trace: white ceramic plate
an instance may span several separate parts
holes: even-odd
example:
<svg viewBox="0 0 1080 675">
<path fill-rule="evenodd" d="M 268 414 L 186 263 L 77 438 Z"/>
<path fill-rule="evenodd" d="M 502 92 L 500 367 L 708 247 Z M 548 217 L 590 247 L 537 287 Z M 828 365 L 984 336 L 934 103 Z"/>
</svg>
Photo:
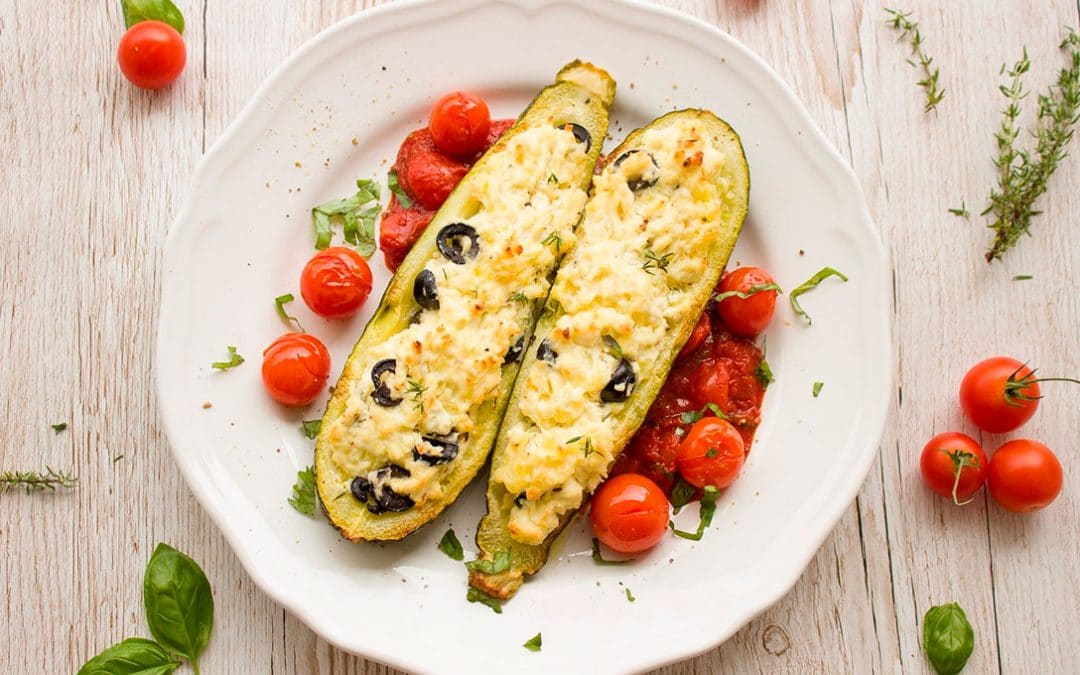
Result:
<svg viewBox="0 0 1080 675">
<path fill-rule="evenodd" d="M 885 256 L 854 176 L 774 72 L 730 36 L 675 12 L 635 3 L 587 0 L 403 2 L 363 13 L 322 33 L 292 56 L 267 82 L 202 162 L 167 244 L 156 364 L 161 411 L 177 462 L 193 492 L 215 521 L 256 583 L 328 640 L 348 650 L 413 672 L 640 672 L 708 649 L 723 641 L 789 590 L 855 495 L 875 454 L 886 413 L 892 371 Z M 753 178 L 750 214 L 733 260 L 763 265 L 789 290 L 826 264 L 848 273 L 849 284 L 831 279 L 803 299 L 815 322 L 807 327 L 782 300 L 768 336 L 768 357 L 777 379 L 766 396 L 763 422 L 744 474 L 722 497 L 713 526 L 699 543 L 672 537 L 630 566 L 597 566 L 590 560 L 586 523 L 576 521 L 548 564 L 499 614 L 465 601 L 466 571 L 435 548 L 451 524 L 470 553 L 483 502 L 480 479 L 442 517 L 404 542 L 391 545 L 347 544 L 323 521 L 302 516 L 286 504 L 297 469 L 312 463 L 312 444 L 298 431 L 299 420 L 320 416 L 322 407 L 290 412 L 272 404 L 262 390 L 259 370 L 261 350 L 285 329 L 274 312 L 273 297 L 297 290 L 299 271 L 313 251 L 309 209 L 321 201 L 352 193 L 357 177 L 384 177 L 405 133 L 423 124 L 433 99 L 451 89 L 483 93 L 497 117 L 514 117 L 565 62 L 580 57 L 607 68 L 620 83 L 610 133 L 614 140 L 674 107 L 705 107 L 724 117 L 742 136 Z M 369 316 L 389 276 L 378 253 L 373 261 L 376 288 L 362 316 L 335 324 L 315 318 L 299 300 L 292 306 L 306 328 L 329 344 L 336 373 Z M 235 371 L 217 372 L 209 367 L 232 344 L 249 360 Z M 533 654 L 521 645 L 541 631 L 544 650 Z M 676 518 L 684 529 L 697 526 L 693 507 Z M 814 381 L 826 383 L 818 399 L 810 395 Z"/>
</svg>

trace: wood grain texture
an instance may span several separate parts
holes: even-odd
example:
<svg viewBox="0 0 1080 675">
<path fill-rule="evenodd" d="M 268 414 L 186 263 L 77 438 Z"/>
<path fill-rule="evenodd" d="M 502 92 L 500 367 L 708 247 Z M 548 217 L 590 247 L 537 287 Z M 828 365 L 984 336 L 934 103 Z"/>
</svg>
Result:
<svg viewBox="0 0 1080 675">
<path fill-rule="evenodd" d="M 917 455 L 930 435 L 950 429 L 978 435 L 960 414 L 955 391 L 964 370 L 979 358 L 1002 352 L 1030 359 L 1048 373 L 1080 373 L 1076 336 L 1080 323 L 1080 159 L 1072 156 L 1055 176 L 1033 233 L 999 265 L 987 266 L 979 256 L 989 238 L 982 219 L 962 220 L 946 212 L 963 201 L 977 213 L 994 178 L 992 134 L 999 121 L 998 68 L 1028 48 L 1033 60 L 1030 90 L 1040 91 L 1063 63 L 1056 49 L 1064 26 L 1080 26 L 1077 0 L 909 2 L 940 70 L 946 97 L 936 113 L 924 114 L 913 68 L 878 4 L 859 0 L 663 0 L 665 4 L 722 27 L 757 52 L 785 79 L 859 176 L 891 257 L 898 375 L 895 403 L 879 456 L 862 490 L 791 593 L 717 650 L 659 671 L 671 675 L 695 673 L 929 672 L 919 644 L 922 615 L 931 604 L 959 601 L 976 629 L 977 648 L 967 672 L 1080 673 L 1080 560 L 1074 390 L 1047 384 L 1039 414 L 1022 432 L 1057 449 L 1064 460 L 1066 488 L 1052 508 L 1031 517 L 1008 514 L 982 496 L 961 510 L 925 491 L 917 474 Z M 0 260 L 0 468 L 73 468 L 81 477 L 81 488 L 65 494 L 0 495 L 1 671 L 71 673 L 90 656 L 124 636 L 145 634 L 140 591 L 141 572 L 156 541 L 169 541 L 199 560 L 214 585 L 218 621 L 202 666 L 206 673 L 392 673 L 328 645 L 256 588 L 181 480 L 160 429 L 151 378 L 163 239 L 196 163 L 269 73 L 294 49 L 326 27 L 376 1 L 295 0 L 267 12 L 267 3 L 244 0 L 181 0 L 187 19 L 188 67 L 178 85 L 149 94 L 129 87 L 113 64 L 122 23 L 118 1 L 67 2 L 61 18 L 50 2 L 0 0 L 0 186 L 4 234 Z M 48 426 L 62 420 L 71 426 L 57 435 Z M 995 448 L 1004 437 L 986 436 L 980 440 Z M 1013 282 L 1014 274 L 1033 274 L 1033 281 Z"/>
</svg>

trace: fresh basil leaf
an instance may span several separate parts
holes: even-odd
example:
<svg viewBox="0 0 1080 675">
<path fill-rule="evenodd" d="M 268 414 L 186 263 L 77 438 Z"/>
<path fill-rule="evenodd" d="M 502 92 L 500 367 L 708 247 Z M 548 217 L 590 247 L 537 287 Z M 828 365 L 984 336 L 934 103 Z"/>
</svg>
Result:
<svg viewBox="0 0 1080 675">
<path fill-rule="evenodd" d="M 228 361 L 212 362 L 210 367 L 220 370 L 228 370 L 236 367 L 244 363 L 244 358 L 237 351 L 237 347 L 229 345 L 227 348 L 230 358 Z"/>
<path fill-rule="evenodd" d="M 407 209 L 413 204 L 413 201 L 406 192 L 400 185 L 397 172 L 392 170 L 388 173 L 387 182 L 388 188 L 394 196 L 401 207 Z"/>
<path fill-rule="evenodd" d="M 463 547 L 452 528 L 450 528 L 444 534 L 438 544 L 438 548 L 445 554 L 452 559 L 458 561 L 462 561 L 464 556 Z"/>
<path fill-rule="evenodd" d="M 633 595 L 628 587 L 624 589 L 626 597 L 629 602 L 634 602 L 636 599 Z"/>
<path fill-rule="evenodd" d="M 605 565 L 620 565 L 633 562 L 633 559 L 612 560 L 602 558 L 599 539 L 594 537 L 592 541 L 592 558 L 596 564 Z"/>
<path fill-rule="evenodd" d="M 183 34 L 185 27 L 185 21 L 181 12 L 171 0 L 121 0 L 121 5 L 126 27 L 130 28 L 134 25 L 143 21 L 154 20 L 166 23 L 174 28 L 178 33 Z"/>
<path fill-rule="evenodd" d="M 954 675 L 962 670 L 973 652 L 974 646 L 974 632 L 962 608 L 956 602 L 943 605 L 931 607 L 924 616 L 923 633 L 923 646 L 929 660 L 938 675 Z"/>
<path fill-rule="evenodd" d="M 316 511 L 316 497 L 315 478 L 313 466 L 309 466 L 297 472 L 297 480 L 293 487 L 293 495 L 286 501 L 297 511 L 308 516 L 314 516 Z"/>
<path fill-rule="evenodd" d="M 770 366 L 764 356 L 756 369 L 755 373 L 762 385 L 762 386 L 767 388 L 775 379 Z"/>
<path fill-rule="evenodd" d="M 697 531 L 693 533 L 676 529 L 673 521 L 669 521 L 669 527 L 675 535 L 685 539 L 700 541 L 706 529 L 711 523 L 716 510 L 716 502 L 719 492 L 714 486 L 705 486 L 700 505 L 699 525 Z"/>
<path fill-rule="evenodd" d="M 607 350 L 610 355 L 617 360 L 621 360 L 625 359 L 625 355 L 620 345 L 612 336 L 605 334 L 602 339 Z"/>
<path fill-rule="evenodd" d="M 511 555 L 510 551 L 502 551 L 495 554 L 493 560 L 478 559 L 464 563 L 466 567 L 469 571 L 477 571 L 486 574 L 499 574 L 509 570 L 511 559 Z"/>
<path fill-rule="evenodd" d="M 159 543 L 149 561 L 144 575 L 143 588 L 147 622 L 151 633 L 161 646 L 172 653 L 187 657 L 197 669 L 197 659 L 208 643 L 213 625 L 214 602 L 210 585 L 199 565 L 185 554 L 163 543 Z"/>
<path fill-rule="evenodd" d="M 815 287 L 830 276 L 836 276 L 846 283 L 849 278 L 842 273 L 830 267 L 825 267 L 790 292 L 789 299 L 792 308 L 796 315 L 803 317 L 812 325 L 812 320 L 808 313 L 803 309 L 798 301 L 799 296 Z"/>
<path fill-rule="evenodd" d="M 278 315 L 287 324 L 294 324 L 300 332 L 305 332 L 297 317 L 289 315 L 285 305 L 294 301 L 295 297 L 290 292 L 276 297 L 274 301 Z"/>
<path fill-rule="evenodd" d="M 313 223 L 316 235 L 315 249 L 324 250 L 329 247 L 332 240 L 332 232 L 330 219 L 328 215 L 317 208 L 312 211 Z"/>
<path fill-rule="evenodd" d="M 173 672 L 182 665 L 157 643 L 151 640 L 140 638 L 129 638 L 106 649 L 85 663 L 79 670 L 77 675 L 166 675 Z"/>
<path fill-rule="evenodd" d="M 540 632 L 523 644 L 523 647 L 533 652 L 537 652 L 541 651 L 542 645 L 542 637 Z"/>
<path fill-rule="evenodd" d="M 677 514 L 679 509 L 691 501 L 695 493 L 695 488 L 680 477 L 671 491 L 671 503 Z"/>
<path fill-rule="evenodd" d="M 317 437 L 321 430 L 322 419 L 315 419 L 313 420 L 306 420 L 301 422 L 301 431 L 307 438 L 313 440 Z"/>
<path fill-rule="evenodd" d="M 775 283 L 754 285 L 744 292 L 738 291 L 726 291 L 713 296 L 712 300 L 716 302 L 721 302 L 729 298 L 734 297 L 742 299 L 747 299 L 758 293 L 768 291 L 776 291 L 779 295 L 783 293 L 782 289 Z"/>
<path fill-rule="evenodd" d="M 824 382 L 814 382 L 812 389 L 812 394 L 814 398 L 818 397 L 824 385 Z"/>
<path fill-rule="evenodd" d="M 466 596 L 467 601 L 471 603 L 478 602 L 487 606 L 493 610 L 497 615 L 502 613 L 501 601 L 498 599 L 473 587 L 469 587 Z"/>
<path fill-rule="evenodd" d="M 58 434 L 63 431 L 68 427 L 68 423 L 64 422 L 51 425 L 52 430 L 53 429 L 54 433 Z"/>
</svg>

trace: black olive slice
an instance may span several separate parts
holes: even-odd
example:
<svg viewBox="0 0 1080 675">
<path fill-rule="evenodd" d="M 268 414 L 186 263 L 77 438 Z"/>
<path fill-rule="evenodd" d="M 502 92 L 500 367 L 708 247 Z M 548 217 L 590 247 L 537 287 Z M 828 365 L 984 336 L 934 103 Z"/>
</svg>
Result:
<svg viewBox="0 0 1080 675">
<path fill-rule="evenodd" d="M 437 310 L 439 306 L 438 294 L 435 275 L 431 270 L 423 269 L 417 275 L 414 281 L 413 289 L 413 293 L 416 303 L 425 309 L 433 310 Z"/>
<path fill-rule="evenodd" d="M 520 508 L 523 504 L 526 499 L 526 492 L 521 492 L 514 498 L 513 502 L 515 506 Z"/>
<path fill-rule="evenodd" d="M 636 192 L 646 188 L 651 187 L 657 183 L 660 177 L 659 167 L 654 157 L 651 153 L 647 153 L 650 160 L 655 170 L 647 172 L 643 175 L 631 178 L 627 180 L 627 186 L 631 191 Z M 643 151 L 634 149 L 626 152 L 619 156 L 614 163 L 614 167 L 619 167 L 623 161 L 631 155 Z"/>
<path fill-rule="evenodd" d="M 552 349 L 549 338 L 545 338 L 540 343 L 537 349 L 537 360 L 546 361 L 554 364 L 559 354 Z"/>
<path fill-rule="evenodd" d="M 601 401 L 606 402 L 622 402 L 627 400 L 632 393 L 636 382 L 636 377 L 633 367 L 628 360 L 622 358 L 615 369 L 611 378 L 601 393 Z"/>
<path fill-rule="evenodd" d="M 390 478 L 403 478 L 411 475 L 407 469 L 398 465 L 390 464 L 376 471 L 372 482 L 374 503 L 368 504 L 368 511 L 377 514 L 388 511 L 393 512 L 401 512 L 409 509 L 414 505 L 414 501 L 407 496 L 396 493 L 386 484 Z"/>
<path fill-rule="evenodd" d="M 396 373 L 396 359 L 384 359 L 375 363 L 371 372 L 371 376 L 374 387 L 372 397 L 377 404 L 384 407 L 392 407 L 401 403 L 402 399 L 393 397 L 388 386 L 383 380 L 383 375 L 387 373 Z"/>
<path fill-rule="evenodd" d="M 436 465 L 446 463 L 454 459 L 458 455 L 459 446 L 456 433 L 446 437 L 422 435 L 422 440 L 429 448 L 418 445 L 413 450 L 413 458 L 417 461 L 422 461 L 430 465 Z"/>
<path fill-rule="evenodd" d="M 517 362 L 520 358 L 524 349 L 524 335 L 520 335 L 516 341 L 509 348 L 504 358 L 504 365 Z"/>
<path fill-rule="evenodd" d="M 476 258 L 479 251 L 479 245 L 478 236 L 475 228 L 463 223 L 453 223 L 443 227 L 437 234 L 436 242 L 439 250 L 445 257 L 455 264 L 462 265 Z"/>
<path fill-rule="evenodd" d="M 576 123 L 570 123 L 564 126 L 564 128 L 569 127 L 569 129 L 579 143 L 583 143 L 585 146 L 585 152 L 588 153 L 591 148 L 591 134 L 586 128 Z"/>
<path fill-rule="evenodd" d="M 356 476 L 350 483 L 350 491 L 355 498 L 361 502 L 367 502 L 372 489 L 371 482 L 364 477 L 360 476 Z"/>
</svg>

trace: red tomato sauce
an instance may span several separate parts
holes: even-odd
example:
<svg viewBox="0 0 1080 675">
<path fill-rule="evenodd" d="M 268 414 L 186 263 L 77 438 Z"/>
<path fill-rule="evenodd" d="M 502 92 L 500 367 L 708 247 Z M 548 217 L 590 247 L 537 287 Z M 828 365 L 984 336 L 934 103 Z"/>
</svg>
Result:
<svg viewBox="0 0 1080 675">
<path fill-rule="evenodd" d="M 748 453 L 759 422 L 765 386 L 757 374 L 764 355 L 752 340 L 732 335 L 714 311 L 714 306 L 710 304 L 674 364 L 668 378 L 647 414 L 646 419 L 614 464 L 610 475 L 625 473 L 640 473 L 650 478 L 669 495 L 678 480 L 675 458 L 678 446 L 692 424 L 682 420 L 683 413 L 703 412 L 704 417 L 714 415 L 706 406 L 712 403 L 726 414 L 742 435 Z"/>
<path fill-rule="evenodd" d="M 438 150 L 427 126 L 409 134 L 400 146 L 392 171 L 396 173 L 400 187 L 413 203 L 405 208 L 393 194 L 380 223 L 379 246 L 382 250 L 387 267 L 395 271 L 445 200 L 482 154 L 488 150 L 515 121 L 511 119 L 491 121 L 489 134 L 484 148 L 474 156 L 463 160 L 451 157 Z"/>
</svg>

